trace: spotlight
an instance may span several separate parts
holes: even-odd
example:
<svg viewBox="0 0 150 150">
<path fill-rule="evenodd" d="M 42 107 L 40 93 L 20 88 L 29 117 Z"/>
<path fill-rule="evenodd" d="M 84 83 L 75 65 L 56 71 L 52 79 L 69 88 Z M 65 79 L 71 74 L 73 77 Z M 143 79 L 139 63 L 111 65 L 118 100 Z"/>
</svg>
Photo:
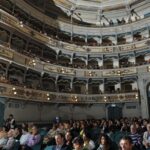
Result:
<svg viewBox="0 0 150 150">
<path fill-rule="evenodd" d="M 11 89 L 14 91 L 17 89 L 14 87 Z"/>
<path fill-rule="evenodd" d="M 18 94 L 16 93 L 18 92 L 14 91 L 14 95 Z"/>
</svg>

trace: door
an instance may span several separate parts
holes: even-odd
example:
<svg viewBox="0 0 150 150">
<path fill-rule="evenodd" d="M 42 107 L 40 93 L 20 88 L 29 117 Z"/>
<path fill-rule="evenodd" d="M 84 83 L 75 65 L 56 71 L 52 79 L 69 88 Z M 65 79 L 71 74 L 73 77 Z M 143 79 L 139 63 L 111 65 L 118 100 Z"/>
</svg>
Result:
<svg viewBox="0 0 150 150">
<path fill-rule="evenodd" d="M 122 118 L 122 108 L 117 106 L 115 104 L 108 107 L 108 119 L 118 119 Z"/>
<path fill-rule="evenodd" d="M 0 126 L 2 126 L 4 122 L 4 115 L 5 105 L 4 104 L 0 102 Z"/>
<path fill-rule="evenodd" d="M 149 83 L 147 90 L 147 102 L 148 112 L 149 118 L 150 116 L 150 85 Z"/>
</svg>

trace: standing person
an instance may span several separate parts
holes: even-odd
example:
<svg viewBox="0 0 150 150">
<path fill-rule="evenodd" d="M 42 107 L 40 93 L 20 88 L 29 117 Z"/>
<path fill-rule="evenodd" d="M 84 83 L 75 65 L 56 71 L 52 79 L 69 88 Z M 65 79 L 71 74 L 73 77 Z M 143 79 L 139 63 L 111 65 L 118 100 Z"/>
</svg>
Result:
<svg viewBox="0 0 150 150">
<path fill-rule="evenodd" d="M 5 125 L 8 131 L 11 129 L 14 129 L 16 125 L 16 122 L 13 115 L 11 113 L 8 118 L 6 120 Z"/>
</svg>

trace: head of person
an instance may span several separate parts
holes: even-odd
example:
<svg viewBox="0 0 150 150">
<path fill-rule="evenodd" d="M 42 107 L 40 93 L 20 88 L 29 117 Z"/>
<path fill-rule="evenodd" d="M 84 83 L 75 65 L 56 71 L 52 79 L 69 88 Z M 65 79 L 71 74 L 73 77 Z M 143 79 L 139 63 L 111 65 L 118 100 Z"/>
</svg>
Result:
<svg viewBox="0 0 150 150">
<path fill-rule="evenodd" d="M 99 140 L 99 144 L 104 145 L 109 145 L 110 144 L 110 140 L 107 134 L 102 133 L 100 136 Z"/>
<path fill-rule="evenodd" d="M 65 135 L 65 140 L 67 141 L 71 141 L 72 139 L 72 135 L 70 131 L 67 131 Z"/>
<path fill-rule="evenodd" d="M 28 127 L 27 126 L 25 127 L 26 126 L 22 127 L 22 134 L 24 134 L 28 132 Z"/>
<path fill-rule="evenodd" d="M 123 136 L 125 137 L 122 137 L 119 143 L 119 145 L 121 149 L 122 150 L 132 150 L 132 148 L 133 146 L 131 137 L 127 136 Z"/>
<path fill-rule="evenodd" d="M 38 133 L 38 127 L 35 125 L 33 125 L 32 128 L 32 135 L 37 135 Z"/>
<path fill-rule="evenodd" d="M 7 138 L 7 134 L 6 130 L 1 129 L 0 134 L 0 139 L 3 138 Z"/>
<path fill-rule="evenodd" d="M 133 124 L 130 126 L 130 130 L 131 134 L 135 134 L 137 131 L 136 125 L 134 124 Z"/>
<path fill-rule="evenodd" d="M 73 146 L 75 150 L 81 150 L 83 147 L 84 142 L 82 138 L 83 137 L 78 136 L 80 137 L 75 137 L 73 140 Z"/>
<path fill-rule="evenodd" d="M 63 133 L 58 132 L 57 134 L 56 132 L 55 139 L 56 145 L 63 145 L 64 144 L 64 140 L 65 138 Z"/>
<path fill-rule="evenodd" d="M 14 136 L 14 131 L 15 130 L 11 129 L 7 132 L 7 137 L 9 138 Z"/>
<path fill-rule="evenodd" d="M 91 138 L 90 133 L 88 131 L 84 131 L 83 134 L 83 140 L 85 141 L 89 141 Z"/>
<path fill-rule="evenodd" d="M 22 123 L 21 126 L 22 128 L 27 127 L 28 129 L 28 124 L 26 123 Z"/>
<path fill-rule="evenodd" d="M 20 127 L 16 127 L 14 130 L 14 137 L 15 137 L 22 134 L 22 129 Z"/>
<path fill-rule="evenodd" d="M 11 115 L 10 113 L 9 118 L 9 119 L 13 119 L 14 118 L 12 113 Z"/>
<path fill-rule="evenodd" d="M 150 123 L 148 123 L 147 126 L 147 131 L 150 132 Z"/>
</svg>

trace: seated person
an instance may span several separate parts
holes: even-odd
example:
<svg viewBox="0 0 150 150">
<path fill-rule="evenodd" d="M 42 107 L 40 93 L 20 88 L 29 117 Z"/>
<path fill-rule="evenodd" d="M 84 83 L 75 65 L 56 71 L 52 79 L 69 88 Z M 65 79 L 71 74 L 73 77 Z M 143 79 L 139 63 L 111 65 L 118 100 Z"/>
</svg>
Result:
<svg viewBox="0 0 150 150">
<path fill-rule="evenodd" d="M 32 146 L 33 147 L 39 143 L 41 139 L 41 137 L 39 133 L 38 134 L 38 130 L 37 126 L 33 125 L 32 128 L 32 132 L 28 139 L 28 140 L 25 146 L 25 150 L 32 150 Z"/>
<path fill-rule="evenodd" d="M 142 140 L 141 135 L 137 133 L 137 129 L 135 125 L 136 124 L 131 124 L 130 128 L 130 132 L 129 136 L 131 137 L 133 144 L 133 145 L 139 149 L 142 147 Z"/>
<path fill-rule="evenodd" d="M 19 141 L 22 134 L 22 132 L 21 128 L 17 127 L 16 127 L 14 131 L 14 139 L 18 141 Z"/>
<path fill-rule="evenodd" d="M 7 140 L 6 144 L 2 145 L 0 148 L 4 150 L 13 150 L 14 144 L 15 144 L 15 140 L 13 136 L 14 134 L 14 130 L 12 129 L 10 129 L 7 134 L 7 136 L 8 140 Z"/>
<path fill-rule="evenodd" d="M 26 126 L 24 127 L 22 127 L 22 134 L 19 141 L 20 143 L 20 148 L 24 148 L 27 143 L 28 140 L 31 134 L 28 132 L 28 127 Z"/>
<path fill-rule="evenodd" d="M 72 150 L 73 148 L 72 139 L 72 135 L 70 131 L 67 131 L 65 135 L 66 145 L 68 145 Z"/>
<path fill-rule="evenodd" d="M 146 149 L 150 149 L 150 123 L 148 123 L 147 126 L 147 131 L 144 132 L 143 139 L 143 145 L 144 145 Z"/>
<path fill-rule="evenodd" d="M 8 139 L 7 138 L 7 132 L 6 131 L 2 129 L 0 132 L 0 147 L 4 147 L 2 146 L 6 144 Z"/>
<path fill-rule="evenodd" d="M 95 148 L 95 144 L 93 140 L 91 140 L 91 137 L 89 132 L 88 131 L 84 131 L 82 136 L 83 138 L 84 143 L 84 147 L 85 147 L 89 150 L 93 150 Z"/>
<path fill-rule="evenodd" d="M 119 148 L 115 147 L 115 145 L 113 145 L 113 143 L 107 134 L 103 133 L 100 135 L 99 141 L 99 145 L 97 149 L 98 150 L 116 150 Z"/>
<path fill-rule="evenodd" d="M 132 143 L 132 141 L 131 137 L 127 136 L 123 136 L 125 137 L 122 137 L 119 143 L 120 149 L 121 150 L 137 150 Z"/>
<path fill-rule="evenodd" d="M 74 150 L 88 150 L 88 149 L 84 147 L 84 142 L 82 138 L 83 137 L 77 136 L 79 137 L 75 137 L 73 140 L 73 144 Z"/>
<path fill-rule="evenodd" d="M 71 150 L 71 148 L 67 145 L 65 143 L 65 137 L 63 133 L 58 132 L 59 133 L 56 133 L 55 138 L 56 146 L 55 144 L 52 148 L 52 150 Z"/>
<path fill-rule="evenodd" d="M 57 131 L 57 125 L 55 124 L 54 123 L 52 127 L 48 132 L 48 136 L 53 137 L 55 137 L 55 135 Z"/>
</svg>

